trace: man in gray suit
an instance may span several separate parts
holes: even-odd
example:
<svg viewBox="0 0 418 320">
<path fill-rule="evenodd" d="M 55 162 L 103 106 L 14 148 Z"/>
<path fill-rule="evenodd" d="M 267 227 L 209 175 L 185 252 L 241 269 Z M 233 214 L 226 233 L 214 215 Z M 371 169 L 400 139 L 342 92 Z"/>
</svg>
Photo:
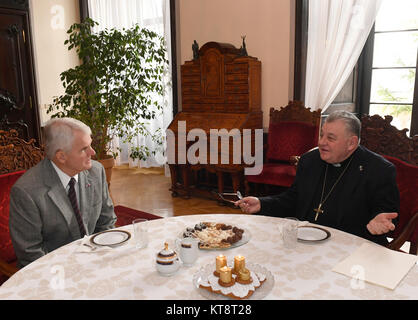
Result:
<svg viewBox="0 0 418 320">
<path fill-rule="evenodd" d="M 56 118 L 50 120 L 44 128 L 45 138 L 46 158 L 29 170 L 16 182 L 11 191 L 10 202 L 10 232 L 19 267 L 23 267 L 44 255 L 66 244 L 90 234 L 113 228 L 116 220 L 112 201 L 109 195 L 104 168 L 101 164 L 90 159 L 95 153 L 91 146 L 91 129 L 80 121 L 70 118 Z M 69 197 L 70 182 L 71 178 L 75 178 L 75 184 L 72 190 L 72 202 Z"/>
</svg>

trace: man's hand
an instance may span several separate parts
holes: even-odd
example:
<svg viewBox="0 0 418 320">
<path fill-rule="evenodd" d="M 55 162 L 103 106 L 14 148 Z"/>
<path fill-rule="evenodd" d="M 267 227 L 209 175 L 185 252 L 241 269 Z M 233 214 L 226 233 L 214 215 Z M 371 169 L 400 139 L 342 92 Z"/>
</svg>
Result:
<svg viewBox="0 0 418 320">
<path fill-rule="evenodd" d="M 242 199 L 235 202 L 235 206 L 239 206 L 244 213 L 248 213 L 250 214 L 255 213 L 261 210 L 261 206 L 260 201 L 258 198 L 254 197 L 246 197 Z"/>
<path fill-rule="evenodd" d="M 398 215 L 398 213 L 382 213 L 380 214 L 379 214 L 367 224 L 367 228 L 370 233 L 374 235 L 379 235 L 384 234 L 395 229 L 395 225 L 392 223 L 392 219 L 395 219 Z"/>
</svg>

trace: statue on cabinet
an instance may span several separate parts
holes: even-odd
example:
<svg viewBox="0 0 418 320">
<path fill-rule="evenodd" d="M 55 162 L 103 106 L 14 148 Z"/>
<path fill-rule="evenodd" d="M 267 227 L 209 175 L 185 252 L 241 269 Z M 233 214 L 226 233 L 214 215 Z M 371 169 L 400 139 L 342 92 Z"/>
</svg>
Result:
<svg viewBox="0 0 418 320">
<path fill-rule="evenodd" d="M 192 46 L 193 56 L 193 60 L 197 60 L 199 57 L 199 46 L 195 39 Z"/>
<path fill-rule="evenodd" d="M 248 54 L 246 48 L 245 40 L 246 36 L 241 36 L 242 40 L 242 45 L 239 50 L 239 55 L 242 56 L 248 56 Z"/>
</svg>

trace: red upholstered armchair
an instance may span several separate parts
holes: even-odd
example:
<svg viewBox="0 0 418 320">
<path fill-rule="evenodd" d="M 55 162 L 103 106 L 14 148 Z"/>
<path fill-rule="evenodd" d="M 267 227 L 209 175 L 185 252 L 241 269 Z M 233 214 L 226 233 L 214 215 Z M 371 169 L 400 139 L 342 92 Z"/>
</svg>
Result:
<svg viewBox="0 0 418 320">
<path fill-rule="evenodd" d="M 388 246 L 390 249 L 399 250 L 406 241 L 411 241 L 410 253 L 417 255 L 418 239 L 418 198 L 417 194 L 418 186 L 418 134 L 410 137 L 407 134 L 408 129 L 398 129 L 390 123 L 394 117 L 387 115 L 383 117 L 377 115 L 364 115 L 361 120 L 362 124 L 361 135 L 361 144 L 371 150 L 382 155 L 396 166 L 397 172 L 397 182 L 400 193 L 400 204 L 399 221 L 397 227 L 391 235 L 394 239 Z"/>
<path fill-rule="evenodd" d="M 9 231 L 9 213 L 10 191 L 12 187 L 19 177 L 28 169 L 39 162 L 44 156 L 43 150 L 35 146 L 35 140 L 25 141 L 18 137 L 18 132 L 15 130 L 6 131 L 0 130 L 0 284 L 9 277 L 15 273 L 18 269 L 16 266 L 17 259 L 12 244 Z"/>
<path fill-rule="evenodd" d="M 10 191 L 14 184 L 18 179 L 26 171 L 24 170 L 0 175 L 0 273 L 8 277 L 15 273 L 18 269 L 16 266 L 17 259 L 13 248 L 9 232 L 9 213 Z M 1 278 L 0 281 L 1 284 Z"/>
<path fill-rule="evenodd" d="M 396 166 L 397 176 L 397 182 L 400 194 L 400 208 L 398 225 L 391 235 L 393 239 L 389 245 L 389 249 L 398 250 L 406 241 L 410 241 L 410 248 L 409 253 L 417 255 L 418 241 L 418 166 L 411 165 L 394 157 L 388 156 L 384 157 Z"/>
<path fill-rule="evenodd" d="M 296 173 L 296 167 L 298 158 L 304 153 L 317 146 L 321 114 L 321 110 L 312 111 L 304 106 L 302 102 L 296 101 L 290 101 L 289 104 L 280 110 L 270 109 L 270 118 L 265 158 L 266 159 L 261 172 L 259 175 L 245 175 L 246 194 L 250 194 L 250 184 L 258 184 L 288 187 L 293 183 Z"/>
</svg>

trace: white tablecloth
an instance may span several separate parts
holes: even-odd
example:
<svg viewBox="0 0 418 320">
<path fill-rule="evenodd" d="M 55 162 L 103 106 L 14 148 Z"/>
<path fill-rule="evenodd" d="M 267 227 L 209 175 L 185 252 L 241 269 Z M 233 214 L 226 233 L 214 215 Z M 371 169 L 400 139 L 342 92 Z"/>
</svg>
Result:
<svg viewBox="0 0 418 320">
<path fill-rule="evenodd" d="M 298 243 L 296 249 L 285 249 L 279 237 L 278 227 L 282 219 L 262 216 L 217 214 L 215 215 L 197 215 L 166 218 L 147 222 L 149 235 L 148 248 L 136 249 L 132 240 L 123 245 L 108 251 L 87 253 L 76 252 L 81 240 L 76 241 L 56 250 L 32 263 L 18 272 L 0 287 L 0 299 L 183 299 L 203 299 L 198 289 L 193 286 L 192 277 L 199 269 L 209 263 L 215 264 L 215 257 L 221 253 L 227 256 L 228 261 L 232 262 L 235 255 L 243 254 L 248 262 L 256 263 L 268 269 L 274 275 L 274 287 L 264 299 L 418 299 L 418 268 L 416 264 L 393 291 L 370 283 L 359 286 L 350 278 L 332 271 L 336 264 L 347 257 L 366 240 L 338 230 L 327 228 L 332 234 L 328 240 L 315 244 Z M 252 236 L 248 243 L 240 247 L 219 251 L 200 251 L 198 261 L 190 268 L 183 267 L 174 275 L 170 277 L 161 276 L 155 269 L 155 256 L 162 248 L 166 239 L 174 249 L 174 240 L 187 227 L 192 227 L 200 221 L 215 221 L 237 225 L 250 231 Z M 132 232 L 132 226 L 125 226 L 120 229 Z"/>
</svg>

